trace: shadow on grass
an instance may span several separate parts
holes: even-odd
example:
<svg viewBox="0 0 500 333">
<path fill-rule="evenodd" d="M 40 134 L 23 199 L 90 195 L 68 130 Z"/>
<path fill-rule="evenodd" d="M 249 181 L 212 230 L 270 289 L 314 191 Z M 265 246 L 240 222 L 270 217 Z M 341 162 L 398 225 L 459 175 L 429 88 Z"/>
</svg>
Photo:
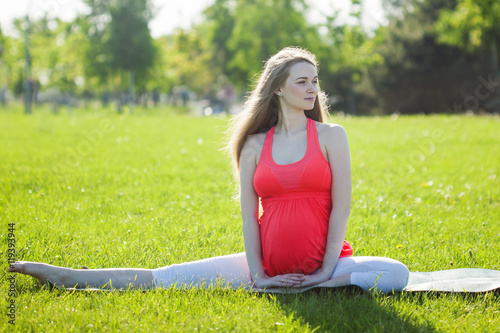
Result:
<svg viewBox="0 0 500 333">
<path fill-rule="evenodd" d="M 381 294 L 370 294 L 357 287 L 350 287 L 331 289 L 327 288 L 313 289 L 301 294 L 282 294 L 270 296 L 274 297 L 287 316 L 292 316 L 308 325 L 311 329 L 320 332 L 326 331 L 333 332 L 365 332 L 369 331 L 410 332 L 433 332 L 437 330 L 430 323 L 416 324 L 410 320 L 411 314 L 400 314 L 388 305 L 381 304 L 383 299 L 387 297 L 400 298 L 400 294 L 385 295 Z"/>
</svg>

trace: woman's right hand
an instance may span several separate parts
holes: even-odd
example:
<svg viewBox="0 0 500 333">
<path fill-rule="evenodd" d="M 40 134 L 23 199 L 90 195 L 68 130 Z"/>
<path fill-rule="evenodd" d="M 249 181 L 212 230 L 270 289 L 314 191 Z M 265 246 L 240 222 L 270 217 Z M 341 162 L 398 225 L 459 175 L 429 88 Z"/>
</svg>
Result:
<svg viewBox="0 0 500 333">
<path fill-rule="evenodd" d="M 255 286 L 261 289 L 268 288 L 287 288 L 285 287 L 294 288 L 299 288 L 305 279 L 305 274 L 284 274 L 282 275 L 278 275 L 271 277 L 270 276 L 258 277 L 253 279 Z"/>
</svg>

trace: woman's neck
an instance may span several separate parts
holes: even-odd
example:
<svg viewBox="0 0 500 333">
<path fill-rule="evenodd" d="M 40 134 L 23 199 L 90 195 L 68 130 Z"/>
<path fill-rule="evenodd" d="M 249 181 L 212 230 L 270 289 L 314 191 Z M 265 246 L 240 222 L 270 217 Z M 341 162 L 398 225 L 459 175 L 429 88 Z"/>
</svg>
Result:
<svg viewBox="0 0 500 333">
<path fill-rule="evenodd" d="M 288 136 L 292 135 L 298 131 L 303 130 L 307 128 L 307 118 L 303 111 L 301 112 L 282 112 L 281 116 L 278 120 L 275 132 L 282 133 Z"/>
</svg>

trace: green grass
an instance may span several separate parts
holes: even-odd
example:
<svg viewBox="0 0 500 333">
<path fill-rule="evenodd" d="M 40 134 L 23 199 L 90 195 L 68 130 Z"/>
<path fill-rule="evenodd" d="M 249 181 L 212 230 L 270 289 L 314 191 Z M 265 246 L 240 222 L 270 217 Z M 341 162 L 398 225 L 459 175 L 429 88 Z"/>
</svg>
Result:
<svg viewBox="0 0 500 333">
<path fill-rule="evenodd" d="M 239 203 L 233 200 L 234 191 L 229 158 L 219 151 L 228 119 L 191 117 L 172 110 L 138 110 L 132 115 L 118 115 L 108 110 L 76 110 L 55 115 L 43 110 L 29 117 L 14 109 L 0 111 L 0 239 L 4 256 L 1 265 L 1 308 L 6 310 L 8 298 L 7 266 L 8 223 L 15 223 L 17 260 L 40 261 L 73 268 L 130 267 L 153 268 L 181 262 L 243 251 Z M 347 236 L 357 255 L 388 256 L 404 262 L 411 271 L 429 271 L 468 267 L 500 269 L 500 152 L 499 117 L 436 116 L 335 118 L 348 132 L 352 158 L 353 198 Z M 499 294 L 404 293 L 392 295 L 370 294 L 349 288 L 305 292 L 299 295 L 264 295 L 219 289 L 182 291 L 170 290 L 115 292 L 79 292 L 49 291 L 31 277 L 16 275 L 16 331 L 22 331 L 183 331 L 330 331 L 334 332 L 385 331 L 498 331 L 500 321 Z M 14 329 L 3 315 L 0 331 Z"/>
</svg>

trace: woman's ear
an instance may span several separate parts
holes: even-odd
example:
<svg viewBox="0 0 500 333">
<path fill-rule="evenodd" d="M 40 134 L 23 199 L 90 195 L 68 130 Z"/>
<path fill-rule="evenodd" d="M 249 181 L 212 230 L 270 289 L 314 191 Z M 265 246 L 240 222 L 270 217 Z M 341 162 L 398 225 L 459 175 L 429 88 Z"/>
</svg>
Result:
<svg viewBox="0 0 500 333">
<path fill-rule="evenodd" d="M 275 92 L 276 94 L 277 95 L 281 97 L 283 96 L 281 90 L 279 90 Z"/>
</svg>

